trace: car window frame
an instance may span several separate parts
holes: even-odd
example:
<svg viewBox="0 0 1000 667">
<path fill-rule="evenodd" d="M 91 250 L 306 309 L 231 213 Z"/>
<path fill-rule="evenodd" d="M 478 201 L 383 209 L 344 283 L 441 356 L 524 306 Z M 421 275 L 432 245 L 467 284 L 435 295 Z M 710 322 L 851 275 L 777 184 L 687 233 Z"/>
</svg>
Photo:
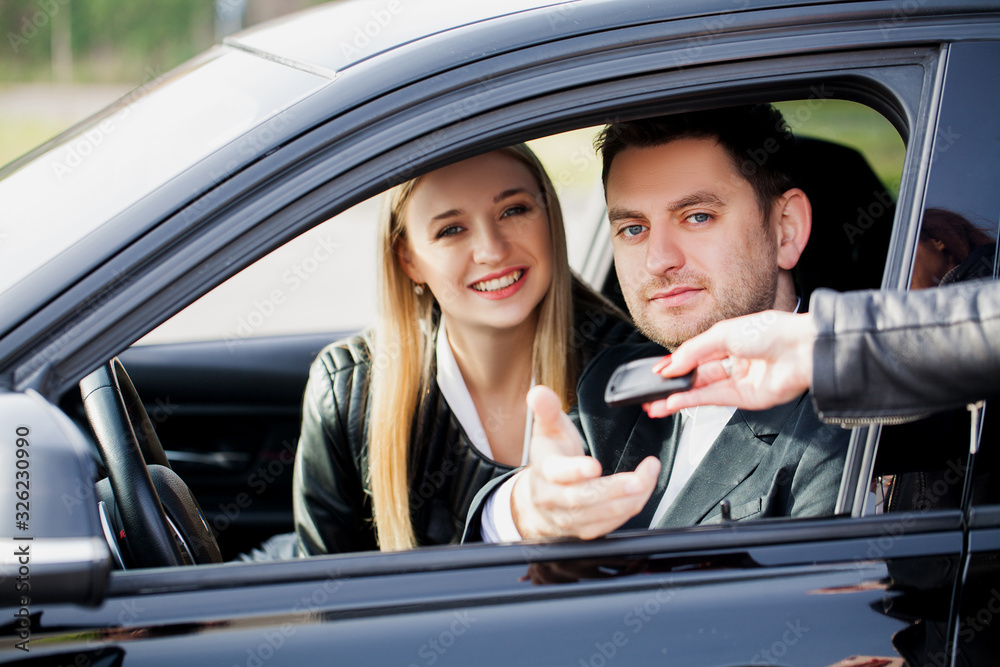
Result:
<svg viewBox="0 0 1000 667">
<path fill-rule="evenodd" d="M 847 523 L 840 519 L 816 519 L 803 522 L 799 520 L 770 520 L 751 527 L 749 533 L 744 526 L 739 531 L 727 527 L 666 529 L 658 531 L 647 531 L 640 535 L 628 535 L 616 536 L 600 543 L 557 547 L 563 557 L 576 557 L 580 554 L 595 555 L 614 552 L 622 547 L 618 540 L 644 540 L 656 536 L 642 551 L 656 552 L 669 544 L 672 551 L 685 549 L 685 543 L 692 543 L 691 548 L 732 548 L 753 543 L 758 545 L 769 540 L 800 542 L 806 542 L 840 533 L 879 535 L 881 520 L 869 518 L 855 528 L 857 518 Z M 871 452 L 869 445 L 876 435 L 873 430 L 859 429 L 852 440 L 849 456 L 851 468 L 845 468 L 844 483 L 841 492 L 841 511 L 846 513 L 853 489 L 864 487 L 860 482 L 861 477 L 852 478 L 853 471 L 860 476 L 870 469 L 864 465 Z M 765 84 L 754 86 L 740 85 L 742 96 L 759 98 L 765 90 L 773 99 L 792 96 L 804 86 L 805 75 L 799 73 L 777 77 L 783 85 L 778 89 L 775 80 L 765 80 Z M 908 146 L 899 202 L 916 200 L 915 192 L 919 188 L 913 181 L 921 175 L 916 162 L 920 153 L 913 148 Z M 532 544 L 513 547 L 517 554 L 504 553 L 505 547 L 498 546 L 497 562 L 524 562 L 525 558 L 540 558 L 542 554 L 552 555 L 547 544 Z M 376 557 L 379 564 L 386 557 L 390 561 L 404 559 L 396 565 L 406 569 L 407 554 L 356 554 L 325 557 L 338 559 L 338 564 L 345 565 L 344 559 L 362 558 L 362 562 L 357 565 L 359 576 L 371 568 L 380 569 L 382 565 L 371 563 L 365 564 L 364 558 Z M 453 159 L 461 159 L 470 148 L 443 147 L 429 156 L 421 166 L 421 171 L 431 169 Z M 957 517 L 950 513 L 936 513 L 932 516 L 923 517 L 922 526 L 911 529 L 916 532 L 940 530 L 943 526 L 955 527 Z M 436 566 L 460 567 L 465 558 L 467 546 L 454 553 L 447 548 L 432 548 Z M 667 93 L 655 96 L 643 105 L 634 107 L 633 115 L 643 115 L 647 109 L 675 106 L 678 93 L 675 89 Z M 698 103 L 702 106 L 712 106 L 733 95 L 733 87 L 716 83 L 716 90 L 711 94 L 704 93 Z M 510 140 L 510 135 L 494 132 L 488 137 L 479 136 L 477 152 Z M 858 69 L 853 69 L 843 79 L 845 91 L 854 92 L 859 84 Z M 911 140 L 926 133 L 926 127 L 917 122 L 910 127 Z M 129 573 L 122 581 L 146 581 L 141 573 Z M 898 220 L 893 242 L 898 246 L 900 236 L 905 237 L 907 229 L 900 230 Z M 470 559 L 474 552 L 479 560 L 482 556 L 482 549 L 493 548 L 484 546 L 468 551 Z M 530 129 L 516 138 L 527 138 L 537 129 Z M 331 192 L 339 189 L 337 183 L 332 182 L 326 186 Z M 578 117 L 564 122 L 576 125 L 583 124 Z M 471 118 L 467 123 L 474 128 L 481 125 Z M 852 509 L 856 517 L 860 512 L 860 508 L 856 505 Z M 192 572 L 191 576 L 197 581 L 202 575 Z M 885 280 L 889 282 L 896 278 L 887 274 Z M 872 85 L 880 81 L 876 78 L 871 78 Z M 305 206 L 304 202 L 298 201 L 295 206 Z M 418 561 L 425 556 L 412 555 Z M 469 131 L 470 136 L 475 136 L 475 131 Z M 819 69 L 815 64 L 809 69 Z M 901 210 L 908 210 L 901 204 Z M 828 63 L 826 58 L 819 59 Z"/>
<path fill-rule="evenodd" d="M 698 95 L 697 107 L 761 98 L 786 99 L 806 90 L 819 71 L 843 96 L 879 104 L 900 123 L 909 137 L 898 204 L 897 218 L 883 285 L 899 284 L 905 272 L 900 268 L 911 264 L 913 225 L 926 174 L 920 167 L 921 157 L 927 154 L 935 100 L 940 93 L 938 65 L 940 48 L 881 49 L 878 66 L 871 65 L 872 53 L 829 53 L 714 65 L 599 82 L 530 99 L 508 91 L 507 103 L 459 120 L 431 146 L 422 143 L 435 123 L 432 110 L 411 109 L 409 124 L 426 128 L 397 144 L 334 177 L 320 175 L 325 166 L 342 157 L 338 151 L 356 118 L 366 113 L 363 107 L 318 129 L 293 143 L 295 150 L 276 152 L 221 184 L 217 190 L 177 213 L 175 217 L 198 215 L 207 234 L 224 237 L 171 272 L 164 271 L 141 274 L 90 311 L 108 324 L 98 336 L 82 336 L 78 346 L 59 347 L 47 361 L 53 370 L 41 388 L 50 395 L 66 389 L 98 359 L 134 340 L 151 325 L 183 307 L 224 276 L 229 276 L 303 230 L 380 191 L 395 178 L 424 171 L 515 141 L 594 124 L 613 113 L 631 117 L 692 107 L 690 95 Z M 858 429 L 853 436 L 838 507 L 843 512 L 860 512 L 859 494 L 868 473 L 877 430 Z M 250 183 L 273 178 L 274 162 L 289 164 L 282 186 L 266 193 L 248 192 Z M 171 229 L 169 221 L 131 247 L 132 254 L 142 256 L 145 245 L 158 244 Z M 796 540 L 815 533 L 815 525 L 782 525 L 783 539 Z M 697 541 L 705 538 L 706 530 L 676 529 L 663 532 L 676 549 L 686 531 Z M 318 141 L 325 148 L 298 165 L 303 142 Z M 169 277 L 173 288 L 151 299 L 146 296 Z M 385 130 L 391 118 L 367 126 L 370 138 Z M 734 543 L 742 543 L 746 535 L 721 526 L 717 535 L 733 535 Z M 900 77 L 901 68 L 925 68 L 920 77 Z M 524 562 L 524 556 L 498 553 L 497 560 Z M 22 374 L 20 386 L 32 386 L 37 375 Z M 202 271 L 185 275 L 188 264 L 200 262 Z M 610 547 L 578 545 L 584 554 Z M 379 557 L 407 560 L 408 553 Z M 769 526 L 754 526 L 751 533 L 766 532 Z M 659 539 L 650 542 L 650 548 L 661 549 Z M 459 99 L 462 88 L 451 94 Z M 619 537 L 601 544 L 613 545 Z M 924 517 L 935 522 L 943 517 Z"/>
</svg>

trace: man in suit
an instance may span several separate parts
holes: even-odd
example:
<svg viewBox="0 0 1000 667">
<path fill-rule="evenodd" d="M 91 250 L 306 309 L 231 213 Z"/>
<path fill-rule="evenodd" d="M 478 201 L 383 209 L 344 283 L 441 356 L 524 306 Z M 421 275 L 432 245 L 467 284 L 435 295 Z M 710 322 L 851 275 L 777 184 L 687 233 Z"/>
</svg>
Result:
<svg viewBox="0 0 1000 667">
<path fill-rule="evenodd" d="M 663 419 L 652 419 L 639 408 L 608 408 L 603 399 L 605 384 L 618 364 L 637 358 L 663 354 L 720 320 L 769 309 L 795 311 L 799 305 L 792 273 L 812 229 L 808 196 L 793 184 L 792 169 L 793 140 L 779 113 L 767 104 L 612 124 L 598 138 L 617 273 L 628 308 L 644 338 L 609 349 L 593 361 L 580 378 L 575 423 L 561 411 L 554 392 L 537 386 L 527 396 L 535 419 L 529 466 L 484 488 L 472 508 L 465 538 L 500 541 L 549 536 L 597 537 L 619 528 L 659 527 L 776 516 L 818 516 L 833 513 L 850 431 L 821 423 L 805 395 L 785 405 L 758 412 L 711 406 Z M 723 363 L 698 372 L 727 372 Z"/>
</svg>

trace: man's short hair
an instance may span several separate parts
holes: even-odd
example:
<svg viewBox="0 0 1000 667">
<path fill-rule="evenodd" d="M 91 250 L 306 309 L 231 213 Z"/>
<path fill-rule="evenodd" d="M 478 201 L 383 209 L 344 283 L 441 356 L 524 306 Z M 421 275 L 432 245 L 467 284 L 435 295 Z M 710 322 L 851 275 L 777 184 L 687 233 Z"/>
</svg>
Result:
<svg viewBox="0 0 1000 667">
<path fill-rule="evenodd" d="M 766 215 L 774 201 L 794 185 L 793 172 L 794 139 L 780 112 L 769 104 L 752 105 L 675 114 L 609 124 L 596 138 L 595 147 L 603 158 L 603 184 L 606 189 L 609 171 L 614 158 L 622 151 L 629 148 L 648 148 L 663 145 L 679 139 L 716 139 L 729 155 L 736 169 L 752 186 L 762 212 Z"/>
</svg>

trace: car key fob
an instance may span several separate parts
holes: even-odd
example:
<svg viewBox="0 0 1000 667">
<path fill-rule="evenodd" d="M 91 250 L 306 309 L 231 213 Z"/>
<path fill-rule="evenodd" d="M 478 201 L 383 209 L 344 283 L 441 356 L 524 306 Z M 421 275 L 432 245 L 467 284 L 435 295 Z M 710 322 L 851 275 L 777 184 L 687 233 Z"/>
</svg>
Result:
<svg viewBox="0 0 1000 667">
<path fill-rule="evenodd" d="M 672 394 L 690 389 L 693 385 L 694 371 L 686 375 L 674 378 L 664 378 L 658 374 L 652 372 L 653 366 L 662 360 L 662 356 L 638 359 L 621 365 L 614 371 L 606 386 L 605 402 L 612 407 L 624 406 L 644 403 L 664 398 Z"/>
</svg>

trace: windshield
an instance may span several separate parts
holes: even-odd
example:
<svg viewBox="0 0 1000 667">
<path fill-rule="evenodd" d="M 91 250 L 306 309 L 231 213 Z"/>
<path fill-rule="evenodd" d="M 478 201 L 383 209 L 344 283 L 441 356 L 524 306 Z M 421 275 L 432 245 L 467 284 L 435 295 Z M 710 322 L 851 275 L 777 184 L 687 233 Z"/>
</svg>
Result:
<svg viewBox="0 0 1000 667">
<path fill-rule="evenodd" d="M 134 91 L 111 107 L 69 131 L 31 161 L 9 169 L 0 182 L 0 267 L 0 293 L 6 290 L 79 241 L 107 221 L 188 168 L 327 83 L 328 79 L 233 50 L 221 49 L 179 76 L 161 78 Z"/>
</svg>

